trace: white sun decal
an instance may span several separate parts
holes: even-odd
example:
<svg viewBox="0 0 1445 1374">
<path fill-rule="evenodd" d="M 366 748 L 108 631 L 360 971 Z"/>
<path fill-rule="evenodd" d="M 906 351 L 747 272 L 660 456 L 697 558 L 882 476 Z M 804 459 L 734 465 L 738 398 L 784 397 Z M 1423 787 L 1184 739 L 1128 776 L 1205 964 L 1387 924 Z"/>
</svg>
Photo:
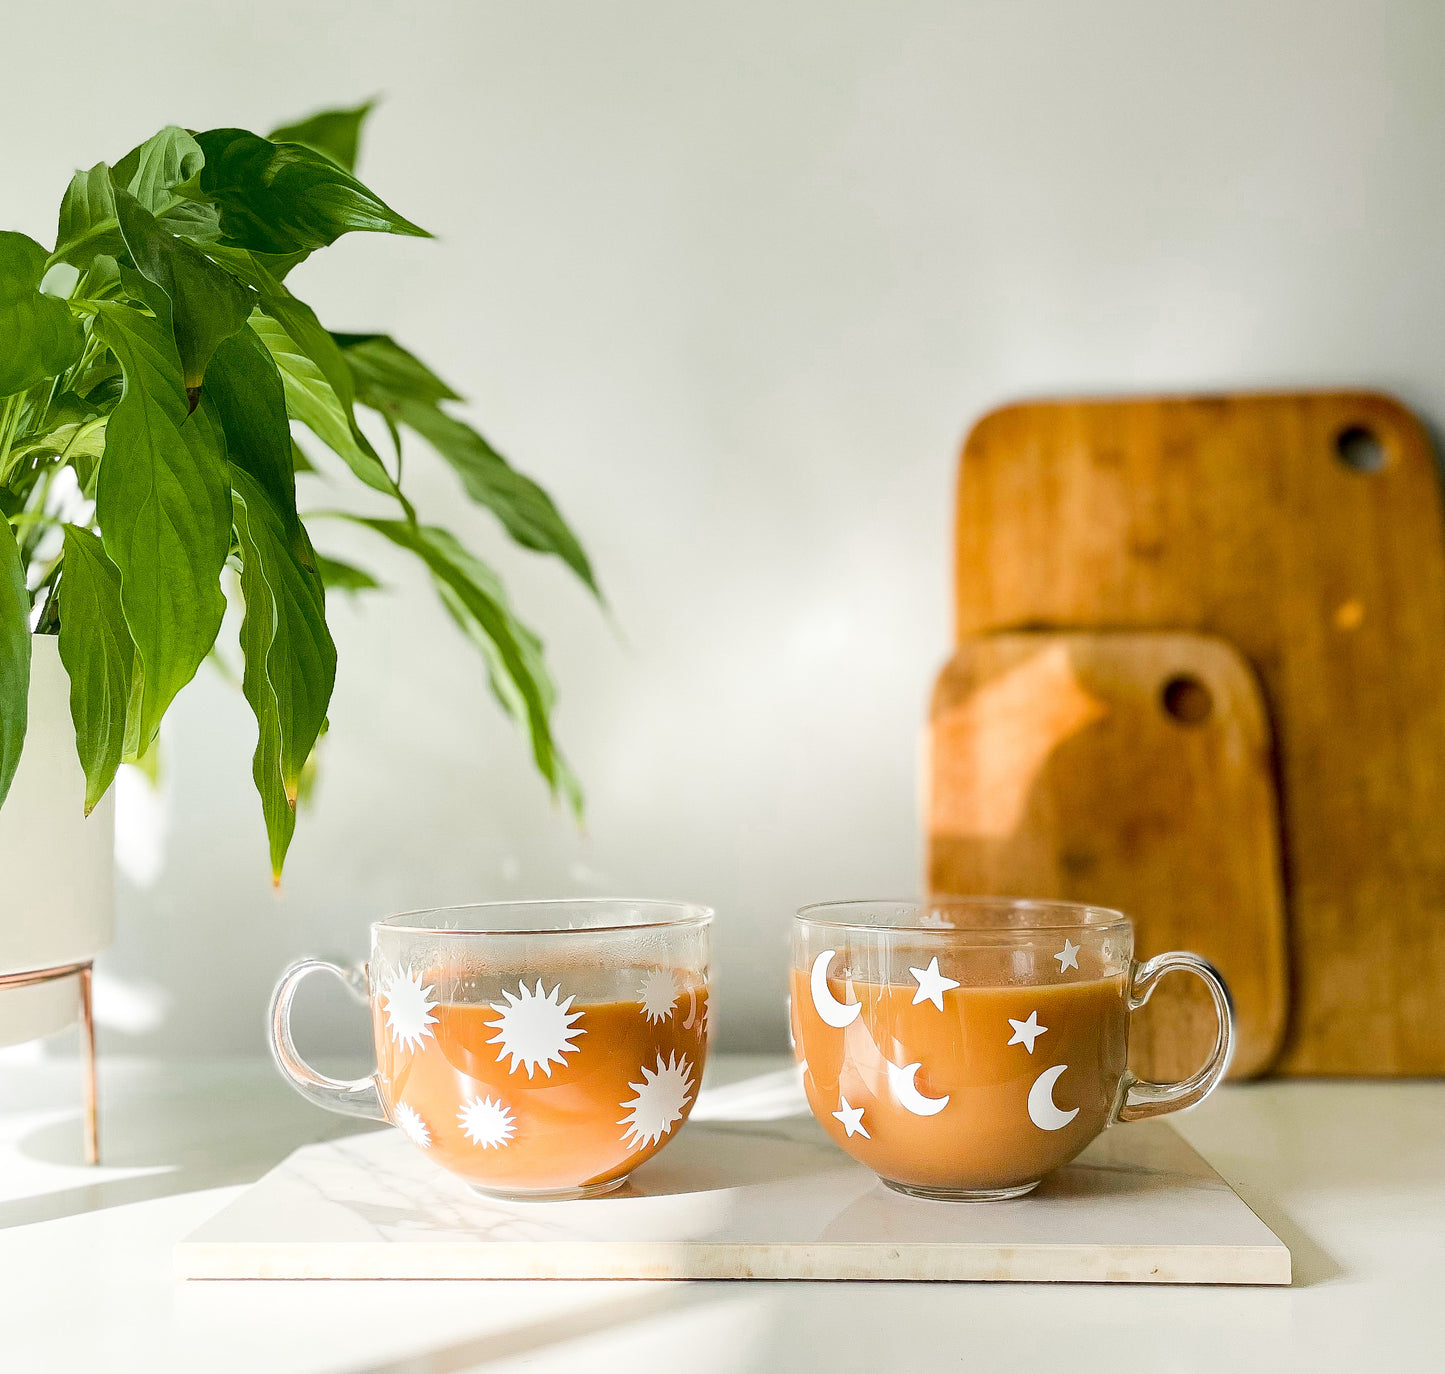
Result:
<svg viewBox="0 0 1445 1374">
<path fill-rule="evenodd" d="M 665 1063 L 658 1053 L 656 1071 L 641 1067 L 642 1082 L 629 1084 L 636 1094 L 634 1098 L 619 1104 L 628 1114 L 618 1122 L 626 1127 L 622 1139 L 631 1149 L 658 1142 L 680 1120 L 692 1094 L 692 1067 L 686 1057 L 679 1058 L 674 1052 Z"/>
<path fill-rule="evenodd" d="M 407 1137 L 412 1143 L 425 1150 L 431 1146 L 431 1135 L 428 1127 L 418 1113 L 406 1103 L 397 1103 L 393 1110 L 393 1122 Z"/>
<path fill-rule="evenodd" d="M 670 1018 L 679 997 L 679 990 L 673 972 L 665 969 L 653 969 L 645 973 L 639 995 L 644 1015 L 649 1023 L 659 1023 Z"/>
<path fill-rule="evenodd" d="M 510 1057 L 509 1072 L 515 1072 L 519 1066 L 525 1066 L 529 1080 L 538 1066 L 550 1078 L 552 1062 L 565 1065 L 564 1053 L 577 1052 L 578 1046 L 569 1042 L 586 1031 L 572 1024 L 582 1018 L 583 1012 L 568 1013 L 574 997 L 570 996 L 559 1003 L 560 983 L 545 995 L 540 978 L 533 993 L 519 982 L 519 997 L 503 990 L 504 1003 L 489 1004 L 502 1015 L 499 1019 L 485 1024 L 499 1033 L 487 1043 L 499 1045 L 498 1062 Z"/>
<path fill-rule="evenodd" d="M 484 1148 L 502 1147 L 508 1144 L 515 1131 L 515 1118 L 503 1101 L 475 1096 L 463 1104 L 457 1115 L 464 1134 L 471 1142 Z"/>
<path fill-rule="evenodd" d="M 438 1020 L 432 1013 L 437 1003 L 432 997 L 434 986 L 423 986 L 421 973 L 414 975 L 409 967 L 396 973 L 387 981 L 382 993 L 388 1024 L 393 1040 L 414 1050 L 420 1049 L 423 1038 L 433 1036 L 431 1026 Z"/>
</svg>

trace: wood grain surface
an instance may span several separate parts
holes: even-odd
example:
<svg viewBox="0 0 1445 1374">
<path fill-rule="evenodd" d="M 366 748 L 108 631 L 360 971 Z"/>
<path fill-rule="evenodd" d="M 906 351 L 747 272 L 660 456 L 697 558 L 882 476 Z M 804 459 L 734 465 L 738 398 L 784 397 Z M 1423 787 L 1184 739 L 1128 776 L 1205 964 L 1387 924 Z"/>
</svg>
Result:
<svg viewBox="0 0 1445 1374">
<path fill-rule="evenodd" d="M 1289 1026 L 1278 1068 L 1290 1073 L 1415 1074 L 1445 1072 L 1445 556 L 1439 480 L 1430 443 L 1419 421 L 1394 399 L 1368 392 L 1313 393 L 1019 404 L 989 414 L 974 428 L 964 448 L 958 497 L 956 588 L 959 636 L 1017 627 L 1193 630 L 1221 636 L 1239 649 L 1260 677 L 1276 740 L 1292 982 Z M 1340 455 L 1356 456 L 1361 435 L 1378 440 L 1379 470 L 1352 468 Z"/>
<path fill-rule="evenodd" d="M 1286 940 L 1269 726 L 1254 675 L 1225 641 L 1188 633 L 1039 633 L 981 635 L 964 641 L 938 680 L 931 716 L 929 890 L 1055 897 L 1120 907 L 1135 921 L 1137 958 L 1173 949 L 1191 949 L 1216 964 L 1232 991 L 1237 1039 L 1230 1076 L 1249 1077 L 1267 1070 L 1282 1045 L 1287 1007 Z M 1203 1063 L 1214 1041 L 1215 1019 L 1208 993 L 1197 979 L 1166 978 L 1131 1027 L 1130 1065 L 1142 1077 L 1175 1082 Z"/>
</svg>

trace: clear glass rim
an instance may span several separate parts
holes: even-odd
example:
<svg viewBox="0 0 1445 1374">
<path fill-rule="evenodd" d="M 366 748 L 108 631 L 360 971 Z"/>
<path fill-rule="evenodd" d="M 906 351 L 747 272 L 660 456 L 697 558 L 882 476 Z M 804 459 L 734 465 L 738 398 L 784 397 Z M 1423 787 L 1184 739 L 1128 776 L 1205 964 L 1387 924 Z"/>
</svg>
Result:
<svg viewBox="0 0 1445 1374">
<path fill-rule="evenodd" d="M 693 902 L 607 897 L 500 900 L 418 909 L 392 915 L 371 923 L 373 932 L 389 931 L 446 936 L 476 936 L 565 934 L 574 935 L 600 932 L 705 926 L 715 918 L 713 909 Z M 472 913 L 473 921 L 487 921 L 473 925 L 442 924 L 447 917 L 454 919 L 461 913 Z M 569 910 L 575 919 L 568 923 L 561 914 Z M 575 918 L 580 908 L 586 918 L 579 922 Z M 548 910 L 558 913 L 549 921 Z M 628 911 L 630 918 L 619 919 Z"/>
<path fill-rule="evenodd" d="M 1118 910 L 1093 904 L 1054 900 L 975 895 L 948 894 L 922 899 L 851 899 L 812 903 L 797 910 L 794 919 L 802 924 L 861 931 L 905 931 L 913 935 L 935 935 L 955 939 L 972 934 L 1025 936 L 1045 932 L 1132 930 L 1131 920 Z M 968 924 L 938 927 L 927 919 L 935 913 L 947 914 L 950 909 L 968 910 Z"/>
</svg>

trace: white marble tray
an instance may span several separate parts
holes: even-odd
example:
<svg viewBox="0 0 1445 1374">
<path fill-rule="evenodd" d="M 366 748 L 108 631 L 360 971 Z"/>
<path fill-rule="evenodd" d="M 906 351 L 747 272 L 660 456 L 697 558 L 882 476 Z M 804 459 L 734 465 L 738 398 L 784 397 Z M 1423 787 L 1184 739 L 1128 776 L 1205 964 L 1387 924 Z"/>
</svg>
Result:
<svg viewBox="0 0 1445 1374">
<path fill-rule="evenodd" d="M 176 1271 L 181 1278 L 560 1278 L 985 1280 L 1165 1283 L 1288 1284 L 1290 1252 L 1218 1175 L 1165 1124 L 1149 1123 L 1113 1129 L 1024 1200 L 989 1204 L 930 1203 L 895 1194 L 832 1146 L 810 1117 L 795 1115 L 801 1096 L 791 1073 L 775 1073 L 705 1092 L 681 1136 L 614 1195 L 591 1201 L 508 1204 L 480 1199 L 390 1129 L 303 1147 L 175 1248 Z"/>
</svg>

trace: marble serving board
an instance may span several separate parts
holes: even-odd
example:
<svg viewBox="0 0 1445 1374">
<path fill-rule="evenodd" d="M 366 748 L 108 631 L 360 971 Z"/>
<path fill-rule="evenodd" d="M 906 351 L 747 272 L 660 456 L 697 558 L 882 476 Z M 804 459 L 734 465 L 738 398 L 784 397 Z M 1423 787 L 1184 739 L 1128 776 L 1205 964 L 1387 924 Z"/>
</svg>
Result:
<svg viewBox="0 0 1445 1374">
<path fill-rule="evenodd" d="M 175 1248 L 176 1273 L 186 1279 L 536 1278 L 965 1280 L 1228 1284 L 1288 1284 L 1290 1252 L 1219 1176 L 1167 1124 L 1145 1123 L 1112 1129 L 1025 1199 L 999 1203 L 950 1205 L 895 1194 L 832 1145 L 806 1112 L 793 1072 L 766 1074 L 703 1092 L 687 1128 L 614 1195 L 579 1202 L 508 1203 L 480 1198 L 390 1129 L 302 1147 Z"/>
</svg>

